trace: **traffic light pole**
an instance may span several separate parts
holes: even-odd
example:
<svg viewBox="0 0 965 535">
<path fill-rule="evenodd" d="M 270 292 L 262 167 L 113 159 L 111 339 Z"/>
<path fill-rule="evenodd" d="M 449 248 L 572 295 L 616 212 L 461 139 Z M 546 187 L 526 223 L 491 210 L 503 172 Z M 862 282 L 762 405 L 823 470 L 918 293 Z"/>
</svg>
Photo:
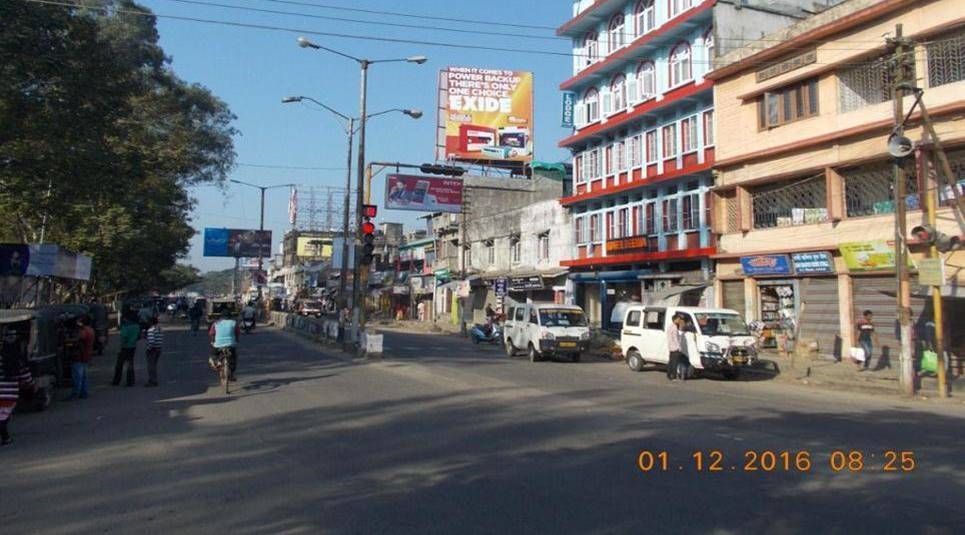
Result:
<svg viewBox="0 0 965 535">
<path fill-rule="evenodd" d="M 363 199 L 364 193 L 363 180 L 365 169 L 365 147 L 367 104 L 367 76 L 369 64 L 369 60 L 360 60 L 361 75 L 360 90 L 359 139 L 357 175 L 358 186 L 356 200 L 355 229 L 355 247 L 353 287 L 353 314 L 352 331 L 349 339 L 354 342 L 360 342 L 361 327 L 364 320 L 365 303 L 361 278 L 361 264 L 360 251 L 362 212 Z"/>
</svg>

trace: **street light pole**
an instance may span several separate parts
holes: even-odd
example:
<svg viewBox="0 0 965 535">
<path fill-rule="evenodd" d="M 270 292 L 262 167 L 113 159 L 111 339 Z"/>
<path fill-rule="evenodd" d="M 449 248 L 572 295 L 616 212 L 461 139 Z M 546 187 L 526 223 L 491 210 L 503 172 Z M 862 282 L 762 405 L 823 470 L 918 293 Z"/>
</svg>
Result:
<svg viewBox="0 0 965 535">
<path fill-rule="evenodd" d="M 361 70 L 360 93 L 360 110 L 359 141 L 357 175 L 358 185 L 356 199 L 355 230 L 355 252 L 353 266 L 354 275 L 353 280 L 353 327 L 350 339 L 354 341 L 358 339 L 359 332 L 364 320 L 364 311 L 365 305 L 364 290 L 362 283 L 361 257 L 359 247 L 362 238 L 361 233 L 361 227 L 362 209 L 364 193 L 363 180 L 365 169 L 365 146 L 367 99 L 367 77 L 369 61 L 364 59 L 359 61 Z"/>
<path fill-rule="evenodd" d="M 264 229 L 265 196 L 266 190 L 283 187 L 291 187 L 295 184 L 285 184 L 269 186 L 262 186 L 235 179 L 230 179 L 230 182 L 255 188 L 260 190 L 260 215 L 259 234 L 263 233 Z M 260 277 L 263 270 L 263 251 L 259 250 L 258 263 L 258 273 Z M 260 302 L 262 295 L 262 286 L 256 283 L 258 290 L 258 297 Z"/>
</svg>

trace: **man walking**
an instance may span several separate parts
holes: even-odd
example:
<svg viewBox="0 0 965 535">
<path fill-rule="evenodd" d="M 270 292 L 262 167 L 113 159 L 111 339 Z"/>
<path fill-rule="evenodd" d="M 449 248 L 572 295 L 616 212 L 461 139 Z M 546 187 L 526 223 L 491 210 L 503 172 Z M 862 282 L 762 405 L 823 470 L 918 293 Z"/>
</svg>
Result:
<svg viewBox="0 0 965 535">
<path fill-rule="evenodd" d="M 88 399 L 88 373 L 89 365 L 92 359 L 95 334 L 91 327 L 89 318 L 85 316 L 81 316 L 77 321 L 79 330 L 78 337 L 78 348 L 72 357 L 71 368 L 72 392 L 68 399 Z"/>
<path fill-rule="evenodd" d="M 158 361 L 161 355 L 161 351 L 163 343 L 163 333 L 158 318 L 153 318 L 146 334 L 146 358 L 148 374 L 148 380 L 145 387 L 154 387 L 158 386 L 157 377 L 157 371 Z"/>
<path fill-rule="evenodd" d="M 134 358 L 138 340 L 140 336 L 141 329 L 136 317 L 129 315 L 122 319 L 122 325 L 120 331 L 120 335 L 121 349 L 117 359 L 112 385 L 117 386 L 120 384 L 122 374 L 124 370 L 125 362 L 127 365 L 126 386 L 133 386 L 135 383 L 134 366 Z"/>
<path fill-rule="evenodd" d="M 873 353 L 873 346 L 877 344 L 877 337 L 873 321 L 873 314 L 871 310 L 864 310 L 863 314 L 863 318 L 856 323 L 856 328 L 858 335 L 859 346 L 863 349 L 864 355 L 864 359 L 863 363 L 857 361 L 855 364 L 858 370 L 868 369 L 870 364 Z"/>
</svg>

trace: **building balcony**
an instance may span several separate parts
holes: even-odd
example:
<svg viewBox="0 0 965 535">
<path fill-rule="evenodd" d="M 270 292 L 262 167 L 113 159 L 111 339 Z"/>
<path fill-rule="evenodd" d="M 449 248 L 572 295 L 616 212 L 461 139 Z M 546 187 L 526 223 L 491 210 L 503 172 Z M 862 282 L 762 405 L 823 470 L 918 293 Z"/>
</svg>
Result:
<svg viewBox="0 0 965 535">
<path fill-rule="evenodd" d="M 697 28 L 709 27 L 712 23 L 714 0 L 706 0 L 701 4 L 669 20 L 653 30 L 641 35 L 626 45 L 614 51 L 560 84 L 560 89 L 577 92 L 602 79 L 608 79 L 617 72 L 626 70 L 627 66 L 650 57 L 661 48 L 671 46 Z M 588 9 L 585 13 L 593 11 Z"/>
<path fill-rule="evenodd" d="M 704 161 L 699 161 L 697 151 L 682 156 L 679 160 L 675 158 L 664 161 L 664 173 L 658 172 L 658 164 L 654 163 L 610 175 L 600 179 L 595 179 L 576 185 L 576 191 L 574 195 L 559 199 L 564 207 L 623 194 L 635 189 L 654 185 L 665 181 L 699 173 L 708 173 L 714 164 L 714 147 L 704 149 Z"/>
<path fill-rule="evenodd" d="M 555 33 L 559 36 L 578 37 L 595 28 L 602 22 L 609 19 L 613 15 L 620 10 L 627 4 L 627 0 L 595 0 L 593 4 L 577 14 L 571 19 L 558 28 Z"/>
</svg>

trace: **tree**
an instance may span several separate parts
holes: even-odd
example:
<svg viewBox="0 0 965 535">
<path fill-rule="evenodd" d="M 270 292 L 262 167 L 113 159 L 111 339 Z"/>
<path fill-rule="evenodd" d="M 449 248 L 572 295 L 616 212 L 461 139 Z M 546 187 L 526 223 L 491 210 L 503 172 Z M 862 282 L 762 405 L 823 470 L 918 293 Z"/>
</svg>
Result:
<svg viewBox="0 0 965 535">
<path fill-rule="evenodd" d="M 179 290 L 183 290 L 202 281 L 203 278 L 198 268 L 188 265 L 182 264 L 178 264 L 173 267 L 162 271 L 161 274 L 161 281 L 157 289 L 160 293 L 168 293 Z"/>
<path fill-rule="evenodd" d="M 13 2 L 0 3 L 0 121 L 0 212 L 6 223 L 0 226 L 0 240 L 37 242 L 44 228 L 45 239 L 93 256 L 92 286 L 98 293 L 118 290 L 141 291 L 166 284 L 165 270 L 175 269 L 177 259 L 185 255 L 194 232 L 188 221 L 193 203 L 187 188 L 203 183 L 222 184 L 234 162 L 232 116 L 226 104 L 201 86 L 186 83 L 175 75 L 159 44 L 154 18 L 118 12 L 112 8 L 147 11 L 130 0 L 89 2 L 91 10 Z"/>
</svg>

